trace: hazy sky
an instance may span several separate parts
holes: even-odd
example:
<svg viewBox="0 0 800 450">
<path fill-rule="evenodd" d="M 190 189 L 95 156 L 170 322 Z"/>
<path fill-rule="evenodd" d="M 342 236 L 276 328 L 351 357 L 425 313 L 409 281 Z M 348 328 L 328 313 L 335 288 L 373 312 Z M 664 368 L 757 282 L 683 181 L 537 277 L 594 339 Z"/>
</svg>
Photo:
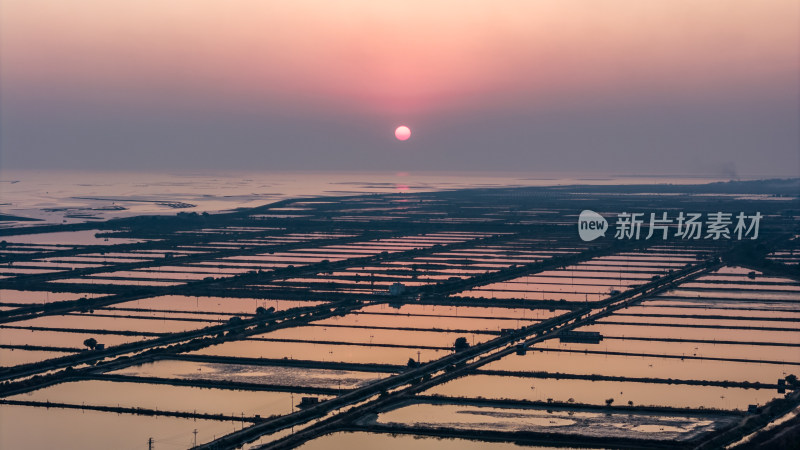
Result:
<svg viewBox="0 0 800 450">
<path fill-rule="evenodd" d="M 38 168 L 320 170 L 438 170 L 591 171 L 621 173 L 689 173 L 800 176 L 800 7 L 797 0 L 533 0 L 514 1 L 344 0 L 340 1 L 198 0 L 4 0 L 0 9 L 0 168 Z M 392 131 L 402 123 L 413 129 L 410 141 L 396 142 Z"/>
</svg>

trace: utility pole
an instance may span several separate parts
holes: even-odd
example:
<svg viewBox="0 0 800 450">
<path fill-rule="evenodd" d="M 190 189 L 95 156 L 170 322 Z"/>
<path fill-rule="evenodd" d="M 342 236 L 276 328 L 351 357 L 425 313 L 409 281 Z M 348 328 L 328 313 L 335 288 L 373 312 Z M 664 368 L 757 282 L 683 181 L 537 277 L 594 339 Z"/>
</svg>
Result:
<svg viewBox="0 0 800 450">
<path fill-rule="evenodd" d="M 193 445 L 195 448 L 197 445 L 197 436 L 198 430 L 196 429 L 194 429 L 193 434 L 194 434 L 194 438 Z"/>
<path fill-rule="evenodd" d="M 153 450 L 153 445 L 154 441 L 152 437 L 151 436 L 148 440 L 148 450 Z"/>
</svg>

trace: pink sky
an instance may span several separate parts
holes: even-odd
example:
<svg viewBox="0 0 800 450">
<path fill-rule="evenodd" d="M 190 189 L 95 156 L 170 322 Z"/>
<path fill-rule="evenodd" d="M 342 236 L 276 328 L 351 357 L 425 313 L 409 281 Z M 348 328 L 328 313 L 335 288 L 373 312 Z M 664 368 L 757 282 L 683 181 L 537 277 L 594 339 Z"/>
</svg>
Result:
<svg viewBox="0 0 800 450">
<path fill-rule="evenodd" d="M 724 95 L 728 89 L 758 88 L 773 83 L 785 83 L 797 74 L 797 2 L 791 0 L 767 1 L 615 1 L 571 0 L 487 2 L 371 1 L 206 1 L 66 1 L 5 2 L 3 14 L 4 81 L 28 90 L 66 91 L 89 88 L 124 89 L 133 98 L 173 91 L 211 100 L 247 101 L 276 100 L 292 103 L 330 103 L 358 110 L 399 111 L 442 110 L 507 102 L 554 102 L 579 96 L 605 96 L 648 91 L 671 95 Z"/>
<path fill-rule="evenodd" d="M 398 1 L 135 0 L 4 1 L 2 12 L 2 93 L 8 105 L 35 116 L 39 110 L 75 105 L 119 110 L 195 111 L 206 109 L 243 114 L 271 111 L 291 116 L 336 114 L 377 115 L 390 120 L 422 123 L 433 117 L 444 120 L 454 113 L 524 110 L 530 113 L 624 107 L 685 100 L 690 105 L 779 101 L 795 93 L 798 74 L 798 4 L 796 0 L 642 0 Z"/>
</svg>

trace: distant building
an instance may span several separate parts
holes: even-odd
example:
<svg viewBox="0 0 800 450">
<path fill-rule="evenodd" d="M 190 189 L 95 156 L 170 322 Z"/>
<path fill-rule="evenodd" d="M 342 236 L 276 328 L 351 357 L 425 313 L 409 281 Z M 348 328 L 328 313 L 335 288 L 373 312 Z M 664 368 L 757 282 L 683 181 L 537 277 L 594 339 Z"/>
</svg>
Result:
<svg viewBox="0 0 800 450">
<path fill-rule="evenodd" d="M 393 296 L 398 296 L 404 294 L 406 290 L 406 286 L 402 283 L 396 282 L 389 287 L 389 294 Z"/>
<path fill-rule="evenodd" d="M 302 397 L 301 401 L 298 405 L 298 407 L 303 408 L 313 406 L 319 403 L 319 398 L 315 397 Z"/>
<path fill-rule="evenodd" d="M 592 343 L 596 344 L 603 340 L 602 336 L 599 332 L 589 331 L 566 331 L 559 333 L 559 342 L 584 343 Z"/>
</svg>

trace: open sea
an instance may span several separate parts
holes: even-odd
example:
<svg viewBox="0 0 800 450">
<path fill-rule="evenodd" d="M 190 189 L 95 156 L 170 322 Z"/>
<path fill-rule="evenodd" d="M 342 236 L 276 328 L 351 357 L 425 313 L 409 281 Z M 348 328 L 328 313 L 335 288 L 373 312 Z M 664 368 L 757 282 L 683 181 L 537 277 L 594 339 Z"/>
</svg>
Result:
<svg viewBox="0 0 800 450">
<path fill-rule="evenodd" d="M 0 175 L 0 228 L 7 228 L 48 224 L 88 222 L 139 215 L 174 214 L 181 212 L 220 212 L 259 206 L 288 198 L 354 195 L 368 193 L 408 193 L 473 188 L 591 184 L 697 184 L 724 180 L 719 178 L 681 176 L 669 177 L 549 173 L 444 173 L 370 172 L 354 173 L 330 172 L 113 172 L 3 170 Z"/>
</svg>

